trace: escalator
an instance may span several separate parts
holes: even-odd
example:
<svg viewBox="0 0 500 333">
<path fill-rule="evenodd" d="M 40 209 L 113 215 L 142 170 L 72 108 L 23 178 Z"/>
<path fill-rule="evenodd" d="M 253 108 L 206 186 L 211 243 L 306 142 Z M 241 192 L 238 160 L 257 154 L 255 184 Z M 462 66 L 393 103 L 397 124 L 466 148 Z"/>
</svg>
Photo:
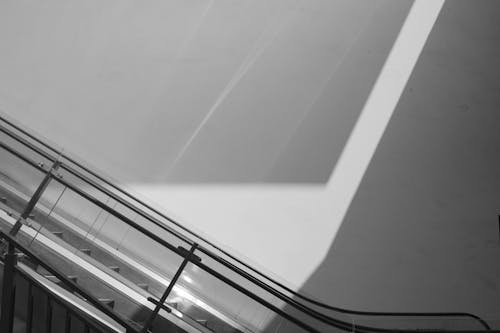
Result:
<svg viewBox="0 0 500 333">
<path fill-rule="evenodd" d="M 36 317 L 41 322 L 60 323 L 59 332 L 78 332 L 66 323 L 68 316 L 56 315 L 27 316 L 31 298 L 20 297 L 34 286 L 66 306 L 57 311 L 71 313 L 82 332 L 86 331 L 84 318 L 91 317 L 88 331 L 141 332 L 209 332 L 232 333 L 270 332 L 470 332 L 492 331 L 488 323 L 475 315 L 464 313 L 379 313 L 355 311 L 333 307 L 303 296 L 251 267 L 123 190 L 95 172 L 36 137 L 11 120 L 0 116 L 0 227 L 5 263 L 10 260 L 10 270 L 16 272 L 12 284 L 15 288 L 12 305 L 2 306 L 2 323 L 24 332 L 57 332 L 53 329 L 31 324 Z M 86 309 L 85 315 L 78 313 Z"/>
</svg>

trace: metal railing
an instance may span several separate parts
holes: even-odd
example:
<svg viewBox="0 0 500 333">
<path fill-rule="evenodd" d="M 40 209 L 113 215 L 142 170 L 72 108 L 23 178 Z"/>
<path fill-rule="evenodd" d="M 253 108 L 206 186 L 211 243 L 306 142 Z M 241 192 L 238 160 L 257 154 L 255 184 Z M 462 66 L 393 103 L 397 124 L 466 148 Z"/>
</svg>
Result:
<svg viewBox="0 0 500 333">
<path fill-rule="evenodd" d="M 313 323 L 318 322 L 324 325 L 346 331 L 367 332 L 389 332 L 395 329 L 358 325 L 356 320 L 346 321 L 320 311 L 298 300 L 299 299 L 337 315 L 344 314 L 355 316 L 392 317 L 407 317 L 468 318 L 476 322 L 485 330 L 491 329 L 484 320 L 473 314 L 449 312 L 430 313 L 400 312 L 370 312 L 345 309 L 325 304 L 300 294 L 266 275 L 168 217 L 95 172 L 31 134 L 13 121 L 0 116 L 0 131 L 25 148 L 53 163 L 54 167 L 49 169 L 5 143 L 0 141 L 0 147 L 45 175 L 45 179 L 59 183 L 114 217 L 183 258 L 184 262 L 195 266 L 225 284 L 295 325 L 308 332 L 321 332 Z M 55 168 L 59 168 L 94 189 L 114 200 L 145 219 L 153 225 L 195 248 L 189 253 L 166 241 L 146 227 L 134 221 L 77 185 L 51 172 Z M 193 258 L 194 253 L 202 254 L 249 283 L 251 287 L 235 282 L 225 274 Z M 264 293 L 280 301 L 300 315 L 293 315 L 260 295 Z M 34 195 L 23 213 L 24 218 L 29 215 L 40 196 Z M 163 300 L 155 300 L 157 308 L 164 307 Z M 42 191 L 46 185 L 43 181 L 38 188 Z M 180 266 L 177 273 L 181 274 L 184 267 Z M 19 218 L 17 228 L 24 222 Z M 415 331 L 426 331 L 417 327 Z M 198 245 L 198 241 L 206 245 Z M 154 214 L 164 219 L 158 219 Z M 181 230 L 174 230 L 174 226 Z M 175 279 L 171 283 L 175 284 Z"/>
</svg>

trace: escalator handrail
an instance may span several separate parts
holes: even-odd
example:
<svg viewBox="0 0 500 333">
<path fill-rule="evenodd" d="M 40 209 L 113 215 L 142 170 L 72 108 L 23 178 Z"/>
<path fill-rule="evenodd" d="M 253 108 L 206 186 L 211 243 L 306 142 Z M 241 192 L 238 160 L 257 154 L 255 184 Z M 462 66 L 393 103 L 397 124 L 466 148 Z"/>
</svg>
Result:
<svg viewBox="0 0 500 333">
<path fill-rule="evenodd" d="M 393 317 L 404 316 L 427 317 L 467 317 L 476 320 L 485 328 L 489 330 L 489 326 L 483 319 L 476 315 L 464 312 L 385 312 L 361 311 L 346 309 L 329 305 L 300 294 L 261 272 L 225 251 L 209 241 L 193 232 L 176 221 L 170 218 L 142 201 L 100 175 L 81 164 L 65 154 L 61 153 L 50 145 L 30 133 L 11 121 L 0 115 L 0 120 L 4 122 L 13 128 L 76 166 L 116 190 L 162 217 L 193 236 L 201 240 L 236 262 L 269 281 L 291 294 L 299 298 L 317 306 L 325 309 L 346 314 L 365 316 L 380 316 Z M 213 253 L 204 247 L 198 248 L 208 256 L 255 284 L 291 305 L 299 306 L 305 312 L 315 317 L 312 313 L 316 314 L 325 319 L 329 320 L 338 321 L 315 310 L 293 299 L 251 275 L 247 272 L 236 266 L 225 259 Z M 66 170 L 90 185 L 102 191 L 141 215 L 149 220 L 159 227 L 189 244 L 194 242 L 175 231 L 168 228 L 162 223 L 142 210 L 132 205 L 114 193 L 109 191 L 64 163 L 62 165 Z M 39 149 L 29 142 L 23 139 L 1 126 L 0 130 L 15 139 L 19 142 L 50 160 L 55 161 L 54 157 Z M 144 233 L 145 228 L 137 229 Z"/>
<path fill-rule="evenodd" d="M 95 198 L 59 177 L 53 177 L 53 179 L 99 207 L 130 226 L 141 232 L 183 258 L 186 254 L 180 249 L 170 244 L 155 234 L 132 221 L 128 218 Z M 271 309 L 291 321 L 302 325 L 302 322 L 296 318 L 282 311 L 253 293 L 215 271 L 204 265 L 200 266 L 196 261 L 190 260 L 196 265 L 225 282 L 232 287 L 236 289 L 265 306 Z M 286 299 L 286 296 L 279 293 L 279 292 L 264 284 L 264 289 L 272 295 L 284 301 L 288 304 L 309 315 L 327 324 L 342 328 L 344 326 L 336 326 L 340 323 L 348 325 L 344 322 L 329 317 L 308 308 L 292 299 Z M 0 147 L 8 151 L 41 172 L 45 172 L 45 169 L 34 161 L 27 157 L 0 141 Z M 315 331 L 313 328 L 307 328 L 311 331 Z"/>
</svg>

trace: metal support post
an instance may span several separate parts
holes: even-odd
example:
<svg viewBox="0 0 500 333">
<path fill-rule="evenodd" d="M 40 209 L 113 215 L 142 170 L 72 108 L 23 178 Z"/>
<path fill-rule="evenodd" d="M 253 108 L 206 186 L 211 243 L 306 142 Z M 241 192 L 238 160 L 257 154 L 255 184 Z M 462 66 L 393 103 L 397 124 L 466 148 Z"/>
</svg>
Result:
<svg viewBox="0 0 500 333">
<path fill-rule="evenodd" d="M 52 179 L 54 171 L 58 169 L 61 163 L 60 161 L 56 160 L 51 167 L 38 187 L 25 208 L 21 215 L 12 228 L 9 233 L 11 236 L 15 236 L 19 231 L 23 223 L 29 216 L 46 189 Z"/>
<path fill-rule="evenodd" d="M 163 305 L 183 271 L 193 255 L 194 252 L 198 246 L 198 244 L 194 243 L 191 248 L 189 252 L 185 257 L 174 276 L 170 282 L 167 288 L 158 302 L 154 310 L 148 319 L 145 323 L 140 333 L 147 333 L 152 324 L 160 309 Z"/>
</svg>

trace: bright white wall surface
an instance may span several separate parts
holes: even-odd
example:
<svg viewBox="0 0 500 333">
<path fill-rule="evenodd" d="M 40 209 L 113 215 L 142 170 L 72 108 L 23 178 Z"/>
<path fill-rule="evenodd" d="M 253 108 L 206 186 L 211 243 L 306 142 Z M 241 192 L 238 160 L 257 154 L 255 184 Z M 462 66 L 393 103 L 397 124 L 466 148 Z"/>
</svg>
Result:
<svg viewBox="0 0 500 333">
<path fill-rule="evenodd" d="M 278 1 L 173 0 L 141 2 L 125 1 L 64 2 L 4 1 L 0 5 L 0 107 L 11 116 L 145 196 L 194 229 L 291 285 L 299 287 L 318 266 L 329 247 L 341 222 L 341 217 L 332 218 L 326 213 L 332 204 L 326 184 L 400 30 L 412 2 L 391 0 L 365 1 Z"/>
</svg>

